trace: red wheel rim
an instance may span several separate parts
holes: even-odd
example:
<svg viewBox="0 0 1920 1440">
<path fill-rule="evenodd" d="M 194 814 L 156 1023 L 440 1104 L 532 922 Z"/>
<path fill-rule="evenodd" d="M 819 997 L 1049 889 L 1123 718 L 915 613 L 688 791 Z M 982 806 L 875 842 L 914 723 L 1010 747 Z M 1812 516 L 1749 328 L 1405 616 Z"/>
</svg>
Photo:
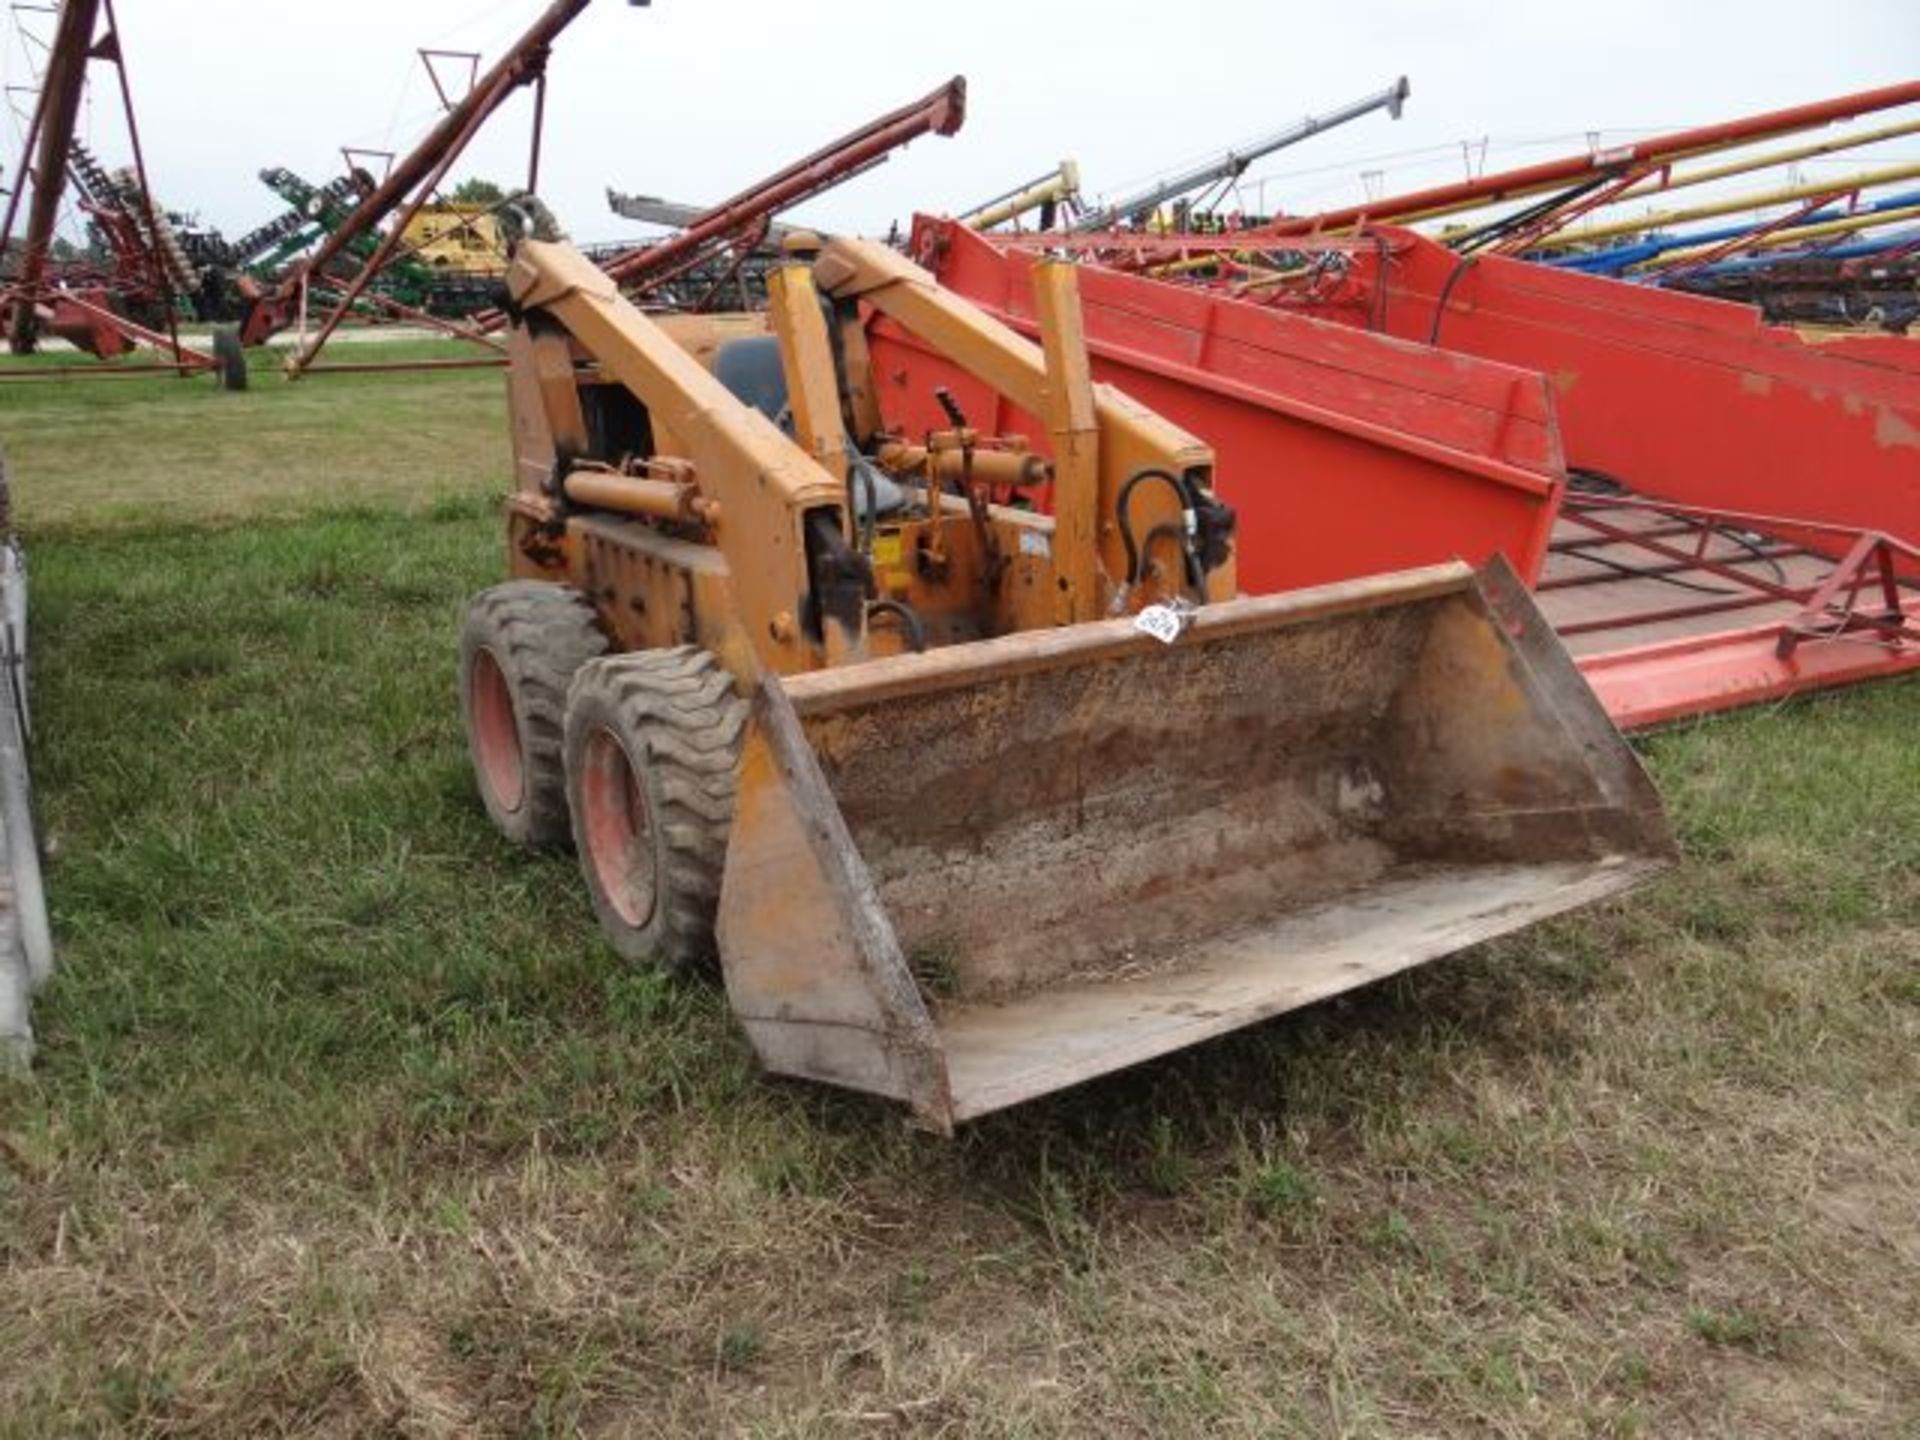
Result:
<svg viewBox="0 0 1920 1440">
<path fill-rule="evenodd" d="M 474 654 L 469 677 L 469 706 L 476 759 L 483 781 L 499 810 L 508 813 L 518 811 L 525 797 L 525 776 L 521 745 L 509 687 L 501 668 L 491 651 L 482 647 Z"/>
<path fill-rule="evenodd" d="M 656 895 L 655 870 L 647 807 L 643 791 L 626 749 L 611 731 L 603 728 L 591 734 L 584 748 L 580 803 L 588 857 L 597 885 L 619 918 L 630 927 L 644 927 L 654 911 Z"/>
</svg>

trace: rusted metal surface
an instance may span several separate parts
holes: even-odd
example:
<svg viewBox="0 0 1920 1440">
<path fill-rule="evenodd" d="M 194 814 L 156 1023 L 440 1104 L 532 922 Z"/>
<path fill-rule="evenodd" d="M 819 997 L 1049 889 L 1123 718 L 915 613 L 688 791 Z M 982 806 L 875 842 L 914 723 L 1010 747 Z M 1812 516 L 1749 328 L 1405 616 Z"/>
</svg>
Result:
<svg viewBox="0 0 1920 1440">
<path fill-rule="evenodd" d="M 785 233 L 772 218 L 884 162 L 892 151 L 925 134 L 951 135 L 959 130 L 965 115 L 965 78 L 957 77 L 918 101 L 885 114 L 719 204 L 704 208 L 607 193 L 616 212 L 683 227 L 668 239 L 595 255 L 595 260 L 635 299 L 647 299 L 654 308 L 699 311 L 711 308 L 742 287 L 750 267 L 752 282 L 743 292 L 751 296 L 763 286 L 769 241 Z M 491 310 L 474 317 L 481 329 L 494 332 L 509 323 L 505 313 Z"/>
<path fill-rule="evenodd" d="M 778 635 L 766 628 L 774 615 L 794 607 L 810 586 L 803 516 L 810 510 L 839 508 L 845 489 L 757 412 L 747 410 L 705 369 L 623 297 L 612 279 L 566 245 L 530 242 L 518 250 L 507 283 L 519 306 L 549 316 L 646 408 L 656 435 L 672 434 L 680 457 L 692 463 L 709 496 L 726 507 L 730 522 L 718 532 L 744 609 L 761 619 L 755 639 L 763 665 L 780 671 L 798 670 L 817 662 L 797 629 Z M 562 402 L 573 395 L 576 382 L 570 365 L 556 383 Z M 541 403 L 549 426 L 559 412 L 551 394 Z"/>
<path fill-rule="evenodd" d="M 140 325 L 109 309 L 110 295 L 63 290 L 48 298 L 49 330 L 82 350 L 101 358 L 109 358 L 130 352 L 137 345 L 143 344 L 162 354 L 172 354 L 173 362 L 164 367 L 181 374 L 213 368 L 218 362 L 211 356 L 179 344 L 174 336 L 178 331 L 159 332 Z M 93 376 L 115 373 L 122 367 L 116 366 L 110 370 L 94 367 L 81 367 L 76 373 Z"/>
<path fill-rule="evenodd" d="M 1179 641 L 1162 646 L 1122 620 L 1042 631 L 768 683 L 746 763 L 720 910 L 729 996 L 769 1068 L 900 1097 L 937 1129 L 1311 1002 L 1633 884 L 1664 863 L 1671 849 L 1654 791 L 1516 585 L 1454 566 L 1206 607 Z"/>
<path fill-rule="evenodd" d="M 726 335 L 751 333 L 755 323 L 680 317 L 680 339 L 625 299 L 609 277 L 567 246 L 529 241 L 517 253 L 508 283 L 523 313 L 538 312 L 552 322 L 515 330 L 512 381 L 519 488 L 530 514 L 551 504 L 557 465 L 572 470 L 681 461 L 700 492 L 692 511 L 721 517 L 703 537 L 727 555 L 734 604 L 753 620 L 736 628 L 748 645 L 738 673 L 799 671 L 906 644 L 898 631 L 869 630 L 855 618 L 827 623 L 816 593 L 819 537 L 808 517 L 823 518 L 864 552 L 851 560 L 864 598 L 910 606 L 925 634 L 941 642 L 1054 622 L 1064 595 L 1090 614 L 1113 614 L 1176 595 L 1222 600 L 1234 592 L 1231 548 L 1213 543 L 1221 513 L 1209 490 L 1213 454 L 1190 435 L 1114 392 L 1096 387 L 1090 407 L 1098 441 L 1070 482 L 1093 485 L 1089 514 L 1115 514 L 1132 475 L 1145 467 L 1178 478 L 1128 497 L 1126 512 L 1149 552 L 1130 565 L 1123 555 L 1126 525 L 1079 537 L 1104 556 L 1093 596 L 1079 594 L 1062 558 L 1060 535 L 1050 518 L 1000 506 L 965 481 L 970 455 L 1023 456 L 1016 437 L 950 423 L 924 447 L 902 447 L 892 436 L 868 431 L 854 437 L 866 457 L 921 455 L 936 476 L 947 471 L 939 456 L 958 451 L 966 496 L 924 489 L 926 470 L 895 477 L 922 487 L 913 504 L 878 524 L 851 520 L 838 399 L 833 351 L 815 291 L 870 306 L 1023 405 L 1043 409 L 1046 395 L 1074 390 L 1064 359 L 1004 328 L 934 286 L 925 272 L 876 242 L 839 239 L 826 245 L 812 275 L 781 281 L 778 350 L 787 381 L 783 399 L 819 451 L 794 444 L 761 412 L 746 407 L 705 368 Z M 587 408 L 605 412 L 612 387 L 642 403 L 652 451 L 644 456 L 593 453 Z M 554 544 L 553 567 L 572 577 L 580 555 Z M 975 483 L 1005 474 L 996 460 L 979 465 Z M 568 494 L 613 482 L 567 479 Z M 1187 504 L 1195 511 L 1191 535 L 1182 523 Z"/>
</svg>

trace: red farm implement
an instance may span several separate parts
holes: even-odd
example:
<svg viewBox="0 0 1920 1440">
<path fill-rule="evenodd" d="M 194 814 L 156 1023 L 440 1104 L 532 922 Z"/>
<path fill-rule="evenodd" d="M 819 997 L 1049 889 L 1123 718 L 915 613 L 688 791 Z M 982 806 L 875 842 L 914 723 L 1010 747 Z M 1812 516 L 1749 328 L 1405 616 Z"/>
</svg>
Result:
<svg viewBox="0 0 1920 1440">
<path fill-rule="evenodd" d="M 178 279 L 166 248 L 166 225 L 152 197 L 112 0 L 73 0 L 59 8 L 39 87 L 0 224 L 0 309 L 14 353 L 31 353 L 42 334 L 51 334 L 100 359 L 112 359 L 146 343 L 171 359 L 139 368 L 189 373 L 216 368 L 215 358 L 180 343 L 175 306 Z M 133 157 L 132 168 L 110 187 L 83 147 L 74 144 L 91 62 L 112 68 Z M 70 181 L 77 184 L 85 211 L 102 232 L 115 258 L 112 270 L 58 263 L 53 252 L 56 226 Z M 0 378 L 137 373 L 134 366 L 94 370 L 5 367 Z M 24 200 L 25 224 L 17 247 L 12 241 Z M 127 312 L 145 313 L 155 323 L 144 327 Z"/>
<path fill-rule="evenodd" d="M 1221 295 L 1088 266 L 1080 279 L 1084 325 L 1095 376 L 1170 414 L 1216 447 L 1224 497 L 1240 512 L 1243 586 L 1254 592 L 1272 592 L 1459 557 L 1478 563 L 1499 552 L 1529 581 L 1544 563 L 1565 470 L 1548 385 L 1538 373 L 1259 308 Z M 986 385 L 937 360 L 923 344 L 881 319 L 869 331 L 888 422 L 912 435 L 947 425 L 935 389 L 951 393 L 972 424 L 1038 435 L 1046 430 L 1037 418 L 1006 412 Z M 953 222 L 921 219 L 914 232 L 914 255 L 951 287 L 1029 337 L 1040 331 L 1024 256 Z"/>
<path fill-rule="evenodd" d="M 1617 723 L 1628 729 L 1655 725 L 1692 715 L 1784 698 L 1800 691 L 1904 674 L 1920 667 L 1920 589 L 1902 575 L 1920 563 L 1920 550 L 1888 534 L 1763 515 L 1679 506 L 1639 497 L 1574 494 L 1568 495 L 1536 599 Z M 1793 534 L 1812 536 L 1811 546 L 1786 538 Z"/>
<path fill-rule="evenodd" d="M 1634 726 L 1910 669 L 1920 662 L 1920 555 L 1903 538 L 1920 532 L 1920 376 L 1907 341 L 1875 336 L 1820 342 L 1763 323 L 1747 308 L 1489 256 L 1467 259 L 1406 230 L 1374 228 L 1356 236 L 1288 242 L 1291 261 L 1264 255 L 1260 270 L 1287 283 L 1180 283 L 1143 272 L 1247 245 L 1244 238 L 1104 235 L 1081 288 L 1094 371 L 1218 446 L 1221 485 L 1263 561 L 1242 574 L 1249 590 L 1280 589 L 1436 560 L 1503 553 L 1528 581 L 1620 724 Z M 981 237 L 949 221 L 921 219 L 914 254 L 946 283 L 1018 330 L 1033 331 L 1031 303 L 1018 281 L 1027 250 L 1063 237 Z M 888 418 L 911 432 L 938 427 L 931 400 L 937 385 L 966 401 L 967 385 L 876 321 L 871 334 Z"/>
<path fill-rule="evenodd" d="M 1382 229 L 1336 244 L 1342 283 L 1272 288 L 1273 300 L 1313 316 L 1539 372 L 1553 385 L 1569 467 L 1611 476 L 1641 493 L 1678 503 L 1790 516 L 1908 536 L 1920 534 L 1920 349 L 1898 337 L 1866 335 L 1828 338 L 1765 323 L 1751 307 L 1640 286 L 1499 256 L 1464 257 L 1411 231 Z"/>
</svg>

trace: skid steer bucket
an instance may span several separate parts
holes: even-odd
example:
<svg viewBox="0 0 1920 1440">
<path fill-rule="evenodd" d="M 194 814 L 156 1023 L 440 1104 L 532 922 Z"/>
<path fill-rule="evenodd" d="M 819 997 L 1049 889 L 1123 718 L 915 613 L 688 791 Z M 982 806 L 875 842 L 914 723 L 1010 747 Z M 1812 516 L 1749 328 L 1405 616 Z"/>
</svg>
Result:
<svg viewBox="0 0 1920 1440">
<path fill-rule="evenodd" d="M 1171 645 L 1121 619 L 1016 635 L 762 683 L 744 761 L 719 913 L 720 946 L 730 999 L 768 1069 L 902 1099 L 939 1130 L 1321 999 L 1629 887 L 1669 860 L 1672 846 L 1656 792 L 1510 571 L 1449 565 L 1204 607 Z"/>
</svg>

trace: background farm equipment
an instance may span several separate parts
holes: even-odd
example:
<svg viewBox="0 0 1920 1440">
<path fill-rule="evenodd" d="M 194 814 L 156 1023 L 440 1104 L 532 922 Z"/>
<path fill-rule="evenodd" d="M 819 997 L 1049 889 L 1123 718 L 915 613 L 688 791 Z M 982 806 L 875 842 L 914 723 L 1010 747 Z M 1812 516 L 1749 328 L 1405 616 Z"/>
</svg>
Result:
<svg viewBox="0 0 1920 1440">
<path fill-rule="evenodd" d="M 1765 261 L 1733 260 L 1705 268 L 1685 278 L 1679 287 L 1696 294 L 1754 305 L 1770 323 L 1880 330 L 1905 335 L 1920 318 L 1920 240 L 1904 239 L 1897 243 L 1873 241 L 1769 258 Z"/>
<path fill-rule="evenodd" d="M 427 322 L 497 350 L 485 331 L 499 328 L 498 319 L 478 328 L 438 320 L 417 306 L 377 292 L 376 284 L 397 260 L 407 259 L 406 238 L 417 217 L 433 203 L 439 187 L 479 130 L 509 97 L 524 86 L 535 90 L 535 104 L 526 193 L 537 191 L 544 108 L 546 61 L 552 44 L 587 7 L 591 0 L 554 0 L 484 74 L 478 68 L 467 91 L 456 99 L 442 88 L 430 54 L 423 55 L 442 100 L 444 114 L 419 143 L 393 161 L 385 177 L 321 238 L 314 250 L 250 296 L 238 332 L 243 345 L 258 345 L 303 318 L 310 292 L 322 287 L 332 300 L 314 333 L 304 334 L 287 363 L 290 375 L 305 373 L 340 324 L 368 298 L 388 312 Z"/>
<path fill-rule="evenodd" d="M 505 265 L 505 248 L 497 212 L 518 197 L 509 197 L 497 206 L 427 203 L 413 213 L 401 245 L 387 256 L 353 308 L 370 318 L 463 316 L 485 309 L 495 300 Z M 304 267 L 306 287 L 329 295 L 345 290 L 358 270 L 371 262 L 385 240 L 380 229 L 364 229 L 350 236 L 323 270 L 306 264 L 303 257 L 347 227 L 358 205 L 377 188 L 372 175 L 360 170 L 317 187 L 284 168 L 262 170 L 260 180 L 291 207 L 284 214 L 236 242 L 232 257 L 238 271 L 231 282 L 244 310 L 278 285 L 292 267 Z M 245 338 L 253 339 L 259 331 L 243 327 Z"/>
<path fill-rule="evenodd" d="M 69 184 L 86 220 L 92 251 L 102 262 L 90 277 L 85 264 L 60 266 L 61 279 L 68 285 L 90 281 L 108 297 L 114 310 L 148 327 L 164 326 L 169 303 L 187 311 L 202 282 L 202 270 L 187 252 L 167 215 L 145 192 L 136 173 L 126 167 L 109 173 L 83 144 L 75 140 L 69 148 Z M 103 336 L 93 349 L 114 344 Z"/>
<path fill-rule="evenodd" d="M 1312 116 L 1198 166 L 1158 180 L 1142 190 L 1075 217 L 1069 228 L 1077 233 L 1099 232 L 1124 224 L 1151 225 L 1164 205 L 1177 204 L 1182 211 L 1205 208 L 1204 202 L 1192 198 L 1217 186 L 1229 185 L 1256 160 L 1383 109 L 1392 119 L 1399 120 L 1411 86 L 1403 75 L 1381 91 L 1338 108 L 1324 116 Z"/>
<path fill-rule="evenodd" d="M 976 229 L 989 230 L 1008 223 L 1017 223 L 1024 215 L 1037 212 L 1038 229 L 1051 230 L 1063 219 L 1069 220 L 1077 215 L 1082 204 L 1078 166 L 1073 160 L 1063 160 L 1053 171 L 1022 184 L 962 213 L 962 222 Z"/>
<path fill-rule="evenodd" d="M 1440 225 L 1436 238 L 1461 254 L 1515 256 L 1699 293 L 1755 302 L 1773 320 L 1816 319 L 1825 323 L 1900 330 L 1913 310 L 1902 287 L 1903 265 L 1920 245 L 1920 208 L 1912 195 L 1885 193 L 1920 178 L 1920 167 L 1901 163 L 1810 181 L 1793 166 L 1915 134 L 1920 121 L 1903 119 L 1777 149 L 1751 151 L 1758 142 L 1810 131 L 1920 103 L 1920 84 L 1909 82 L 1684 131 L 1491 175 L 1314 215 L 1276 219 L 1251 227 L 1249 251 L 1259 252 L 1274 238 L 1340 235 L 1371 223 Z M 1627 204 L 1700 186 L 1718 187 L 1707 200 L 1647 215 L 1622 212 Z M 1745 193 L 1725 190 L 1728 179 L 1785 167 L 1789 182 Z M 1742 216 L 1709 230 L 1673 229 L 1691 222 Z M 1816 295 L 1805 283 L 1818 276 Z"/>
<path fill-rule="evenodd" d="M 965 81 L 959 76 L 917 101 L 885 114 L 782 169 L 715 206 L 689 217 L 678 234 L 596 259 L 630 296 L 647 299 L 656 308 L 699 311 L 738 305 L 743 283 L 753 297 L 748 271 L 759 272 L 758 290 L 764 301 L 765 251 L 774 215 L 812 199 L 886 161 L 895 150 L 926 134 L 950 136 L 958 132 L 965 118 Z"/>
<path fill-rule="evenodd" d="M 952 221 L 916 221 L 912 253 L 949 283 L 1015 326 L 1033 327 L 1017 276 L 1027 254 L 1066 251 L 1088 262 L 1088 335 L 1098 369 L 1234 454 L 1267 458 L 1255 481 L 1236 466 L 1230 494 L 1250 535 L 1271 536 L 1244 571 L 1251 589 L 1274 590 L 1399 564 L 1501 552 L 1530 583 L 1618 721 L 1632 726 L 1915 668 L 1920 507 L 1910 479 L 1920 420 L 1920 363 L 1906 342 L 1877 336 L 1810 337 L 1684 290 L 1756 300 L 1764 308 L 1899 328 L 1914 309 L 1904 283 L 1916 244 L 1903 232 L 1847 256 L 1816 245 L 1911 217 L 1904 194 L 1863 201 L 1859 191 L 1912 178 L 1913 167 L 1897 165 L 1634 219 L 1594 220 L 1606 207 L 1916 132 L 1911 119 L 1707 166 L 1683 162 L 1920 101 L 1920 86 L 1909 82 L 1312 215 L 1214 224 L 976 235 Z M 882 333 L 907 411 L 949 368 Z M 1759 199 L 1799 208 L 1705 232 L 1646 233 L 1644 226 L 1732 215 Z M 1652 264 L 1667 292 L 1602 275 Z M 1777 242 L 1788 263 L 1761 254 Z"/>
<path fill-rule="evenodd" d="M 33 112 L 24 137 L 0 232 L 0 310 L 15 354 L 31 353 L 42 333 L 56 334 L 98 358 L 114 358 L 142 343 L 163 351 L 179 374 L 222 368 L 216 357 L 182 346 L 178 333 L 178 279 L 192 272 L 152 198 L 112 0 L 65 0 L 58 12 Z M 112 67 L 134 158 L 132 168 L 111 175 L 83 148 L 76 151 L 76 125 L 91 60 Z M 67 271 L 57 263 L 53 244 L 62 197 L 76 184 L 109 253 L 109 270 L 86 264 Z M 11 244 L 23 197 L 31 197 L 19 246 Z M 151 329 L 126 312 L 145 310 L 156 323 Z M 42 376 L 46 371 L 17 370 L 0 374 Z"/>
<path fill-rule="evenodd" d="M 1371 225 L 1354 235 L 1250 244 L 1248 238 L 1107 234 L 1083 242 L 1094 257 L 1132 272 L 1088 276 L 1088 335 L 1098 366 L 1180 422 L 1266 464 L 1229 492 L 1250 534 L 1278 534 L 1277 566 L 1248 568 L 1249 587 L 1263 590 L 1400 564 L 1500 551 L 1532 582 L 1618 721 L 1631 726 L 1916 667 L 1914 565 L 1905 537 L 1920 532 L 1907 435 L 1920 435 L 1920 370 L 1906 341 L 1855 336 L 1817 342 L 1764 324 L 1752 310 L 1491 255 L 1462 256 L 1414 231 Z M 952 221 L 918 221 L 913 251 L 945 281 L 1016 326 L 1032 327 L 1012 277 L 1034 247 L 1071 244 L 1063 236 L 975 236 Z M 945 381 L 946 369 L 897 344 L 885 351 L 906 395 Z M 1610 520 L 1606 545 L 1595 545 L 1592 510 L 1611 500 L 1651 506 L 1646 515 Z M 1367 454 L 1364 468 L 1327 463 L 1334 444 Z M 1451 474 L 1438 487 L 1429 472 L 1436 457 Z M 1573 494 L 1559 480 L 1563 468 L 1585 484 Z"/>
</svg>

